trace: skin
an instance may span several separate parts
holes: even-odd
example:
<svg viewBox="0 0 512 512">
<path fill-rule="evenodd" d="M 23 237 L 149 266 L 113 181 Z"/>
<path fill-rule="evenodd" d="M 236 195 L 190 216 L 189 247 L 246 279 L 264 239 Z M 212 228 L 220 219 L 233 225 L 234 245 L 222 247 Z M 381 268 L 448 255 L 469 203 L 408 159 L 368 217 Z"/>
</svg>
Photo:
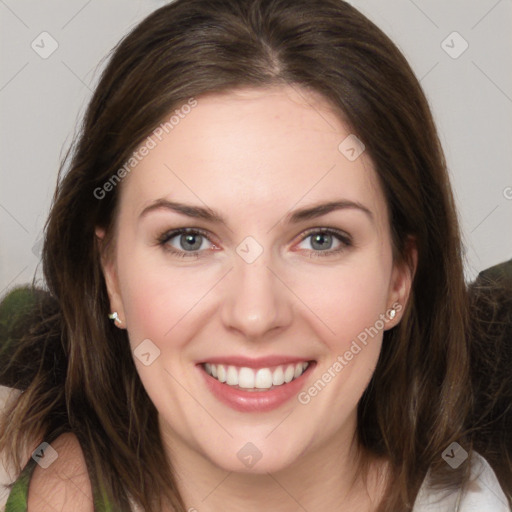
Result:
<svg viewBox="0 0 512 512">
<path fill-rule="evenodd" d="M 282 86 L 263 90 L 248 89 L 200 96 L 197 105 L 122 181 L 114 252 L 102 261 L 112 310 L 119 312 L 119 328 L 127 329 L 132 349 L 149 338 L 161 353 L 148 367 L 134 358 L 142 382 L 157 409 L 164 443 L 177 474 L 180 490 L 187 505 L 201 512 L 225 510 L 257 511 L 264 502 L 269 510 L 337 510 L 343 501 L 345 511 L 374 510 L 386 480 L 386 461 L 374 461 L 367 486 L 354 478 L 358 448 L 354 441 L 357 405 L 374 371 L 381 347 L 383 329 L 307 404 L 293 398 L 275 410 L 262 413 L 239 412 L 218 401 L 206 387 L 195 363 L 217 356 L 234 354 L 255 357 L 277 354 L 293 355 L 318 362 L 303 389 L 309 389 L 349 348 L 354 339 L 396 303 L 405 305 L 411 288 L 411 269 L 393 263 L 388 208 L 371 161 L 366 153 L 350 162 L 337 148 L 351 132 L 321 97 L 295 87 Z M 174 256 L 156 241 L 162 233 L 183 227 L 204 229 L 210 237 L 202 239 L 200 258 Z M 212 208 L 226 217 L 227 226 L 185 216 L 166 209 L 154 210 L 139 218 L 143 209 L 159 198 Z M 356 208 L 344 208 L 294 225 L 285 222 L 289 211 L 340 198 L 359 203 L 371 211 L 371 216 Z M 304 233 L 311 228 L 334 228 L 350 235 L 353 245 L 346 246 L 336 238 L 324 243 L 331 256 L 310 257 L 323 251 L 313 244 L 315 233 Z M 250 265 L 235 250 L 248 235 L 252 236 L 264 250 Z M 248 441 L 254 444 L 263 456 L 252 468 L 245 467 L 236 454 Z M 183 252 L 192 251 L 177 235 L 166 243 Z M 393 320 L 386 322 L 384 331 L 400 322 L 401 307 Z"/>
</svg>

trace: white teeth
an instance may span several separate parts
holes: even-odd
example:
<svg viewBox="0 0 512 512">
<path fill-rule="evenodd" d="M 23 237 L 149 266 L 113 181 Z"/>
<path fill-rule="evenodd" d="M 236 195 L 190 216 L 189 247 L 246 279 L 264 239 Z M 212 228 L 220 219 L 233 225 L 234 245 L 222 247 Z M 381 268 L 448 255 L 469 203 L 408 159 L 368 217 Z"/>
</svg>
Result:
<svg viewBox="0 0 512 512">
<path fill-rule="evenodd" d="M 296 368 L 292 365 L 289 365 L 286 369 L 285 373 L 284 374 L 284 379 L 286 383 L 287 383 L 291 382 L 294 377 L 295 369 Z"/>
<path fill-rule="evenodd" d="M 238 378 L 238 385 L 242 388 L 254 388 L 255 380 L 255 372 L 251 368 L 243 367 L 239 369 Z"/>
<path fill-rule="evenodd" d="M 207 373 L 221 382 L 231 386 L 237 386 L 244 389 L 269 389 L 273 386 L 279 386 L 288 383 L 302 375 L 309 365 L 309 362 L 301 362 L 294 364 L 282 365 L 272 368 L 261 368 L 256 370 L 251 368 L 230 366 L 220 364 L 204 363 L 204 368 Z"/>
<path fill-rule="evenodd" d="M 280 366 L 279 367 L 275 369 L 273 374 L 272 375 L 272 384 L 274 384 L 274 386 L 279 386 L 284 383 L 284 373 L 283 368 L 284 367 Z"/>
<path fill-rule="evenodd" d="M 235 386 L 238 385 L 238 373 L 237 369 L 233 366 L 229 366 L 227 370 L 227 374 L 226 383 L 229 385 Z"/>
<path fill-rule="evenodd" d="M 273 383 L 273 385 L 282 385 L 284 382 L 284 372 L 282 366 L 279 366 L 273 373 L 272 379 Z"/>
<path fill-rule="evenodd" d="M 226 374 L 226 370 L 224 366 L 222 365 L 211 365 L 217 367 L 217 376 L 216 378 L 222 383 L 226 382 L 227 375 Z M 212 371 L 212 376 L 213 374 L 213 369 Z"/>
<path fill-rule="evenodd" d="M 267 389 L 271 387 L 273 382 L 272 377 L 272 372 L 267 368 L 262 368 L 257 371 L 255 379 L 255 387 L 262 389 Z"/>
</svg>

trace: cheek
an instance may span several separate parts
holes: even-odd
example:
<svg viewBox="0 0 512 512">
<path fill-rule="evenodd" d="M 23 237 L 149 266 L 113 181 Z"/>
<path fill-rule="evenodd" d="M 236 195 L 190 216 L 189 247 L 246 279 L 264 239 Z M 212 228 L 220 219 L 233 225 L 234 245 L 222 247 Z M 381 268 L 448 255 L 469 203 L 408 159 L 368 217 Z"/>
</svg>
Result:
<svg viewBox="0 0 512 512">
<path fill-rule="evenodd" d="M 118 269 L 123 305 L 128 324 L 132 345 L 146 338 L 157 340 L 159 345 L 169 340 L 173 340 L 172 347 L 186 342 L 186 336 L 176 336 L 177 332 L 187 325 L 199 310 L 199 305 L 215 282 L 213 278 L 211 283 L 208 277 L 209 273 L 195 271 L 192 267 L 186 268 L 166 263 L 165 258 L 156 258 L 146 250 L 132 251 L 127 258 L 120 255 L 118 262 Z"/>
<path fill-rule="evenodd" d="M 298 397 L 299 402 L 309 408 L 310 418 L 326 417 L 322 430 L 323 437 L 333 435 L 354 411 L 374 372 L 380 354 L 383 332 L 386 325 L 384 319 L 387 306 L 391 261 L 386 255 L 375 253 L 366 257 L 362 255 L 350 264 L 339 266 L 337 270 L 309 276 L 302 293 L 306 293 L 306 288 L 313 291 L 308 298 L 308 305 L 320 318 L 322 325 L 317 332 L 324 348 L 317 374 L 317 379 L 311 383 L 310 387 L 304 388 Z"/>
<path fill-rule="evenodd" d="M 358 258 L 347 265 L 343 264 L 338 266 L 307 274 L 305 278 L 297 280 L 298 291 L 297 295 L 303 298 L 308 307 L 318 318 L 322 325 L 321 331 L 328 334 L 322 338 L 334 349 L 341 350 L 366 329 L 375 326 L 376 322 L 382 331 L 380 316 L 386 312 L 388 299 L 389 280 L 391 272 L 390 260 L 383 255 L 374 254 L 367 258 Z"/>
</svg>

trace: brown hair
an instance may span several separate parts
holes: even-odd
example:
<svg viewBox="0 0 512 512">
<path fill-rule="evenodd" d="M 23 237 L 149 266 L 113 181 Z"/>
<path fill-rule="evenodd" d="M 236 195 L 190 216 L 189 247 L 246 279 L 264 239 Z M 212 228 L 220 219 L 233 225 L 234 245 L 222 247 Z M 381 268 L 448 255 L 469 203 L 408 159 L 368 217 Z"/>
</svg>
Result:
<svg viewBox="0 0 512 512">
<path fill-rule="evenodd" d="M 474 432 L 474 448 L 486 458 L 493 468 L 502 487 L 508 495 L 512 497 L 512 315 L 512 260 L 483 271 L 469 287 L 469 299 L 470 303 L 471 377 L 475 399 L 474 407 L 467 421 L 468 431 Z"/>
<path fill-rule="evenodd" d="M 101 485 L 117 509 L 128 509 L 127 492 L 149 512 L 158 510 L 160 497 L 167 495 L 176 512 L 186 510 L 173 479 L 171 462 L 165 458 L 157 422 L 157 411 L 145 391 L 136 371 L 125 330 L 116 329 L 108 319 L 109 303 L 100 263 L 100 250 L 95 237 L 95 226 L 104 227 L 110 241 L 121 184 L 99 200 L 94 193 L 129 159 L 131 154 L 172 109 L 207 92 L 225 92 L 240 87 L 263 87 L 286 84 L 320 93 L 363 143 L 376 168 L 389 207 L 395 258 L 406 262 L 408 255 L 407 239 L 414 237 L 419 252 L 411 296 L 400 324 L 386 333 L 376 371 L 358 406 L 358 442 L 366 453 L 390 460 L 391 481 L 379 512 L 409 511 L 429 467 L 433 483 L 456 488 L 467 479 L 467 463 L 454 470 L 441 458 L 443 450 L 455 440 L 471 454 L 471 440 L 463 430 L 471 399 L 465 387 L 468 381 L 467 308 L 458 225 L 444 157 L 425 95 L 403 55 L 380 29 L 347 3 L 340 0 L 177 0 L 153 12 L 117 45 L 90 101 L 67 174 L 60 178 L 45 233 L 42 265 L 49 292 L 58 309 L 47 338 L 65 353 L 67 363 L 59 379 L 43 365 L 9 413 L 12 419 L 2 425 L 0 448 L 17 447 L 24 441 L 70 430 L 78 437 L 88 464 L 93 486 Z M 20 467 L 15 449 L 10 455 Z"/>
</svg>

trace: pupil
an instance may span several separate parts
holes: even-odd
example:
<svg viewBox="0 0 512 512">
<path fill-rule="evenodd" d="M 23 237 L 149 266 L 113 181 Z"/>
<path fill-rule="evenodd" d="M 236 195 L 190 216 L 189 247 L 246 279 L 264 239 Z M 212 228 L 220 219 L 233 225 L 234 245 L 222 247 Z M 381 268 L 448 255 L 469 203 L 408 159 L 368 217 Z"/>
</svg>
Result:
<svg viewBox="0 0 512 512">
<path fill-rule="evenodd" d="M 327 234 L 317 234 L 313 239 L 313 247 L 318 241 L 321 245 L 317 248 L 323 249 L 321 248 L 326 248 L 326 244 L 325 244 L 326 240 L 329 241 L 331 237 L 331 235 Z M 327 245 L 331 245 L 329 244 L 327 244 Z"/>
<path fill-rule="evenodd" d="M 201 243 L 200 241 L 195 244 L 194 243 L 196 236 L 200 236 L 202 235 L 185 234 L 187 235 L 182 235 L 182 240 L 184 239 L 186 243 L 186 244 L 190 244 L 194 247 L 189 247 L 189 249 L 196 250 L 200 248 Z"/>
</svg>

